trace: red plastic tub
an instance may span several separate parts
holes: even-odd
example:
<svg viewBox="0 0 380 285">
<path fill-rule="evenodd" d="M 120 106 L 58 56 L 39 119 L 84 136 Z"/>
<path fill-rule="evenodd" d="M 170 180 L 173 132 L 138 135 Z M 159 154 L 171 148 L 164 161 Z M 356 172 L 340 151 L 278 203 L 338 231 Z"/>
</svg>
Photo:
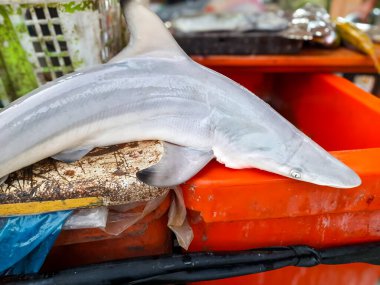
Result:
<svg viewBox="0 0 380 285">
<path fill-rule="evenodd" d="M 310 137 L 357 172 L 363 180 L 362 186 L 352 189 L 338 189 L 320 186 L 290 179 L 256 169 L 242 170 L 227 169 L 214 161 L 195 177 L 182 186 L 187 207 L 192 213 L 191 223 L 195 233 L 195 237 L 190 250 L 239 250 L 267 246 L 304 244 L 313 246 L 318 248 L 380 240 L 380 100 L 356 87 L 348 81 L 337 76 L 324 74 L 275 74 L 232 73 L 227 70 L 219 70 L 261 96 Z M 291 279 L 282 278 L 278 272 L 305 272 L 327 274 L 336 267 L 325 267 L 314 269 L 286 269 L 273 272 L 232 279 L 227 281 L 215 281 L 208 284 L 279 284 L 280 278 L 283 284 L 328 284 L 326 283 L 307 283 Z M 366 265 L 361 265 L 357 272 L 368 272 L 375 269 Z M 340 266 L 337 272 L 352 272 L 354 267 Z M 278 275 L 278 282 L 269 282 L 271 274 Z M 337 278 L 335 284 L 364 284 L 359 282 L 345 283 Z M 365 284 L 374 284 L 373 279 Z"/>
</svg>

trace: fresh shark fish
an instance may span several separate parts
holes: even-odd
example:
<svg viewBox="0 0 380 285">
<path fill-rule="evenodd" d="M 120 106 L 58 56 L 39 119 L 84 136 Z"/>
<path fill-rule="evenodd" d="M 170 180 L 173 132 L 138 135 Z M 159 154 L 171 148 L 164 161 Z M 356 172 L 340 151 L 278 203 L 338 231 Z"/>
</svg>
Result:
<svg viewBox="0 0 380 285">
<path fill-rule="evenodd" d="M 138 173 L 138 178 L 148 184 L 158 186 L 172 186 L 184 182 L 193 176 L 213 158 L 231 168 L 257 168 L 300 180 L 322 185 L 344 188 L 356 187 L 361 183 L 360 179 L 353 171 L 336 159 L 289 123 L 268 105 L 249 91 L 231 80 L 194 62 L 182 51 L 158 17 L 140 4 L 130 1 L 125 4 L 125 15 L 131 35 L 128 47 L 109 63 L 77 72 L 47 84 L 13 103 L 0 113 L 0 177 L 50 156 L 69 162 L 79 159 L 93 148 L 140 140 L 161 140 L 165 142 L 165 154 L 159 163 Z"/>
</svg>

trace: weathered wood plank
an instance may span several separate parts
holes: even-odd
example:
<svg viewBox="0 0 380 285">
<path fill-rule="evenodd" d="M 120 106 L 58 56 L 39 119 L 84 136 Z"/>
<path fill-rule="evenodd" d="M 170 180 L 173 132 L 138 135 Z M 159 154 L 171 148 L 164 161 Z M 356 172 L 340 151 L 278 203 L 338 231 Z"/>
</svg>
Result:
<svg viewBox="0 0 380 285">
<path fill-rule="evenodd" d="M 11 174 L 9 178 L 0 188 L 0 215 L 5 216 L 11 215 L 43 212 L 82 207 L 90 207 L 96 205 L 116 205 L 139 201 L 148 201 L 164 194 L 167 189 L 149 186 L 137 180 L 135 176 L 136 172 L 158 162 L 163 154 L 163 146 L 161 142 L 155 141 L 147 141 L 143 142 L 137 142 L 121 145 L 95 149 L 78 162 L 70 163 L 59 162 L 49 158 Z"/>
</svg>

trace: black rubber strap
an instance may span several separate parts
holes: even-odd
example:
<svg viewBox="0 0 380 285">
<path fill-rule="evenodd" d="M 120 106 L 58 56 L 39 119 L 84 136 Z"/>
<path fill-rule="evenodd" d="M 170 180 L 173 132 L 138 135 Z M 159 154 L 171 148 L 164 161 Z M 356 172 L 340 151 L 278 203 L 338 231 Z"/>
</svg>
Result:
<svg viewBox="0 0 380 285">
<path fill-rule="evenodd" d="M 297 264 L 294 266 L 303 267 L 310 267 L 318 265 L 320 265 L 322 259 L 318 251 L 313 248 L 306 246 L 289 246 L 289 248 L 293 250 L 298 258 L 299 260 Z"/>
</svg>

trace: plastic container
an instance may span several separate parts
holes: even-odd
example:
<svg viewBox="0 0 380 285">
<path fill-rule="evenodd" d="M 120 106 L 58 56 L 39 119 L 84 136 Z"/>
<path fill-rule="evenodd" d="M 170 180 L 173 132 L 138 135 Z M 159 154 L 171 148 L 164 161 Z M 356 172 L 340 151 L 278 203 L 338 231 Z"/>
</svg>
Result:
<svg viewBox="0 0 380 285">
<path fill-rule="evenodd" d="M 168 218 L 167 213 L 170 205 L 171 199 L 169 195 L 158 208 L 138 222 L 130 227 L 119 235 L 114 235 L 108 234 L 100 229 L 65 230 L 60 234 L 47 258 L 41 272 L 48 272 L 83 265 L 102 262 L 141 256 L 147 256 L 171 253 L 172 247 L 172 234 L 167 226 Z M 139 212 L 143 207 L 133 210 Z"/>
<path fill-rule="evenodd" d="M 296 54 L 302 49 L 303 41 L 301 40 L 288 39 L 282 36 L 277 32 L 257 32 L 218 32 L 196 33 L 176 33 L 174 36 L 179 45 L 184 49 L 187 54 L 192 55 L 241 55 L 264 54 Z"/>
<path fill-rule="evenodd" d="M 14 99 L 23 95 L 40 85 L 80 68 L 105 62 L 118 52 L 123 46 L 123 28 L 124 24 L 121 18 L 120 4 L 118 0 L 66 0 L 62 1 L 48 0 L 3 0 L 0 4 L 0 56 L 2 60 L 0 67 L 0 98 Z"/>
<path fill-rule="evenodd" d="M 256 169 L 236 170 L 228 169 L 217 163 L 213 162 L 183 186 L 185 202 L 188 209 L 192 211 L 191 224 L 196 234 L 190 250 L 237 250 L 280 245 L 295 245 L 304 244 L 320 248 L 332 246 L 359 243 L 380 240 L 380 99 L 361 90 L 345 79 L 332 75 L 296 74 L 257 74 L 245 72 L 234 72 L 230 70 L 219 70 L 236 80 L 261 96 L 315 141 L 356 171 L 363 180 L 362 186 L 352 189 L 338 189 L 320 186 L 290 179 Z M 259 277 L 253 276 L 232 279 L 227 283 L 217 281 L 209 284 L 277 284 L 257 281 Z M 302 282 L 290 278 L 286 284 L 323 284 Z M 322 275 L 325 269 L 318 269 Z M 358 281 L 349 284 L 363 284 Z M 348 284 L 339 282 L 334 283 L 328 284 Z M 279 273 L 263 273 L 270 275 Z"/>
</svg>

